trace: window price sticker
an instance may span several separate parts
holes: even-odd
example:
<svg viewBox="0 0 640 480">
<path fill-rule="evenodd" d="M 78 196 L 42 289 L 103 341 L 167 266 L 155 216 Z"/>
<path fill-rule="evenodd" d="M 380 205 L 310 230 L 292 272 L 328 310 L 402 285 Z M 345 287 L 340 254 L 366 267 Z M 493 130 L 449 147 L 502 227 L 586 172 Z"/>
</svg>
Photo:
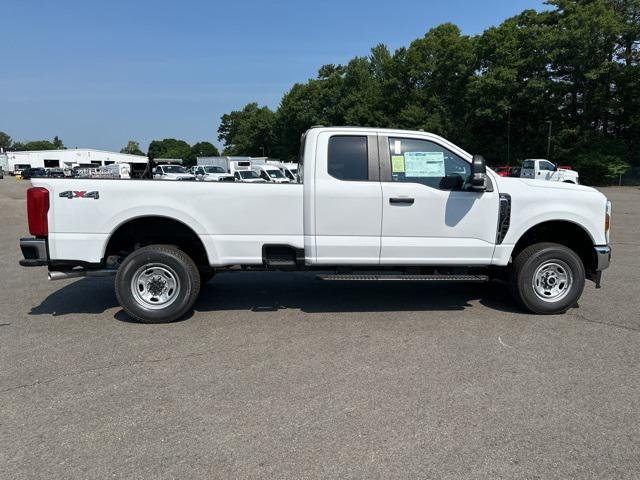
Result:
<svg viewBox="0 0 640 480">
<path fill-rule="evenodd" d="M 445 177 L 444 159 L 444 152 L 406 152 L 404 155 L 404 164 L 406 177 Z"/>
</svg>

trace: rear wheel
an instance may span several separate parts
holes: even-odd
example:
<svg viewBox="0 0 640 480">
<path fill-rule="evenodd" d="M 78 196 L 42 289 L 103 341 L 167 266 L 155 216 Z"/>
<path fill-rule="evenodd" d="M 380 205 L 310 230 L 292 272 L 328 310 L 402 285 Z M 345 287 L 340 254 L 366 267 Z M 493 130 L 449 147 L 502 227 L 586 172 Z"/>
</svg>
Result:
<svg viewBox="0 0 640 480">
<path fill-rule="evenodd" d="M 115 283 L 117 299 L 126 313 L 136 320 L 145 323 L 162 323 L 176 321 L 191 310 L 200 290 L 200 274 L 193 260 L 184 252 L 174 247 L 163 245 L 151 245 L 137 250 L 125 258 L 118 270 Z"/>
<path fill-rule="evenodd" d="M 563 245 L 552 243 L 539 243 L 528 247 L 518 254 L 513 263 L 510 281 L 510 286 L 514 297 L 524 307 L 533 313 L 544 314 L 554 314 L 563 313 L 575 305 L 583 292 L 585 281 L 585 270 L 582 262 L 576 253 Z"/>
</svg>

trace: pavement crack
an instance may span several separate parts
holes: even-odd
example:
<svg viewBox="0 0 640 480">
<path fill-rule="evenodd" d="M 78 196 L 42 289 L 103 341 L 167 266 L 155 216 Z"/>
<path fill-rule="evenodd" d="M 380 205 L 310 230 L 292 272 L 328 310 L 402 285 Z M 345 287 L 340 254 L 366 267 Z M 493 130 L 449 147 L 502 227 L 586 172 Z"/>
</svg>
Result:
<svg viewBox="0 0 640 480">
<path fill-rule="evenodd" d="M 569 313 L 570 316 L 573 316 L 583 321 L 591 323 L 603 325 L 626 330 L 631 331 L 640 332 L 640 328 L 623 325 L 614 323 L 595 320 L 589 318 L 581 314 L 575 313 L 571 312 L 573 313 Z"/>
</svg>

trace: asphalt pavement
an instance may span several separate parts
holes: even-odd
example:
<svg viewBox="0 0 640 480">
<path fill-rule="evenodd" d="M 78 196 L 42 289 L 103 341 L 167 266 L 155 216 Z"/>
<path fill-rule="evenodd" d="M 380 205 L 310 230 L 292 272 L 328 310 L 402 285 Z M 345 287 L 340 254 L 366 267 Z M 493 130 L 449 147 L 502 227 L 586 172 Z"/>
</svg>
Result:
<svg viewBox="0 0 640 480">
<path fill-rule="evenodd" d="M 166 326 L 131 323 L 117 304 L 111 277 L 48 282 L 44 268 L 20 268 L 18 238 L 26 236 L 25 193 L 29 183 L 5 177 L 0 186 L 0 479 L 67 478 L 228 478 L 303 479 L 310 478 L 557 479 L 637 479 L 640 469 L 640 188 L 602 189 L 613 202 L 613 261 L 600 290 L 589 281 L 578 307 L 561 316 L 533 316 L 516 309 L 502 283 L 442 285 L 404 282 L 375 284 L 320 282 L 307 273 L 235 273 L 218 275 L 204 287 L 192 317 Z"/>
</svg>

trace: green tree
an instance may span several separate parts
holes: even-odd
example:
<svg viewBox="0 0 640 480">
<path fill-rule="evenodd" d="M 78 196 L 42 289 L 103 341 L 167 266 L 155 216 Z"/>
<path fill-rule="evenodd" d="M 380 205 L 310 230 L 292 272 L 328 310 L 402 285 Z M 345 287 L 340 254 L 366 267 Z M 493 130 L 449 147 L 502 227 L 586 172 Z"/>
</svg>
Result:
<svg viewBox="0 0 640 480">
<path fill-rule="evenodd" d="M 150 144 L 148 150 L 148 156 L 155 159 L 168 158 L 186 160 L 189 156 L 191 148 L 188 143 L 182 140 L 178 140 L 173 138 L 168 138 L 161 140 L 153 140 Z"/>
<path fill-rule="evenodd" d="M 250 103 L 241 110 L 222 115 L 221 123 L 218 132 L 218 139 L 224 143 L 224 154 L 229 155 L 267 156 L 275 154 L 275 138 L 274 134 L 275 114 L 267 107 L 258 107 L 257 103 Z"/>
<path fill-rule="evenodd" d="M 64 149 L 66 148 L 63 143 L 61 139 L 57 136 L 55 136 L 52 142 L 52 143 L 56 150 L 57 149 Z"/>
<path fill-rule="evenodd" d="M 36 141 L 30 141 L 23 143 L 19 142 L 13 143 L 12 149 L 16 151 L 26 151 L 49 150 L 55 150 L 56 146 L 51 142 L 47 140 L 38 140 Z"/>
<path fill-rule="evenodd" d="M 0 131 L 0 148 L 1 148 L 6 151 L 6 150 L 10 148 L 12 144 L 12 140 L 10 136 L 7 133 Z"/>
<path fill-rule="evenodd" d="M 121 149 L 119 153 L 124 153 L 128 154 L 144 156 L 145 154 L 140 148 L 139 142 L 133 140 L 129 140 L 126 146 Z"/>
</svg>

